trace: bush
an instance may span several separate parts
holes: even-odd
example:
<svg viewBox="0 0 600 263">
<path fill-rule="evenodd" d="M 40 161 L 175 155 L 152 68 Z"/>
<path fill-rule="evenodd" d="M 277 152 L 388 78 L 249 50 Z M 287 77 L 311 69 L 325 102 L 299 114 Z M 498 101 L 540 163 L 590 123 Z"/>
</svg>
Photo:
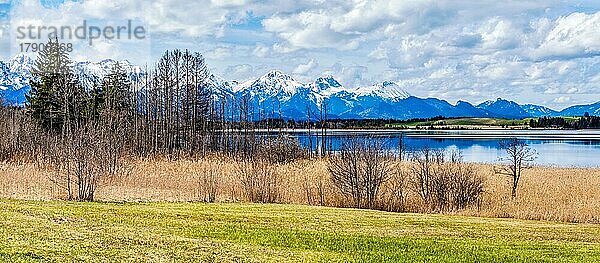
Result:
<svg viewBox="0 0 600 263">
<path fill-rule="evenodd" d="M 460 155 L 455 152 L 448 153 L 441 151 L 433 151 L 428 148 L 423 148 L 413 154 L 413 163 L 410 169 L 413 174 L 412 186 L 414 191 L 416 191 L 429 210 L 438 211 L 449 211 L 463 209 L 478 204 L 484 189 L 484 179 L 475 173 L 473 166 L 468 164 L 462 163 Z"/>
<path fill-rule="evenodd" d="M 276 165 L 264 158 L 255 157 L 250 159 L 239 162 L 237 167 L 237 171 L 245 194 L 248 201 L 264 203 L 273 203 L 279 200 L 279 188 L 281 183 L 276 169 Z"/>
<path fill-rule="evenodd" d="M 365 138 L 351 137 L 344 141 L 339 153 L 331 157 L 328 164 L 328 168 L 332 177 L 333 184 L 348 200 L 352 202 L 352 206 L 356 208 L 375 208 L 380 197 L 380 191 L 383 184 L 388 181 L 391 175 L 393 156 L 389 150 L 385 148 L 383 144 L 380 140 Z"/>
</svg>

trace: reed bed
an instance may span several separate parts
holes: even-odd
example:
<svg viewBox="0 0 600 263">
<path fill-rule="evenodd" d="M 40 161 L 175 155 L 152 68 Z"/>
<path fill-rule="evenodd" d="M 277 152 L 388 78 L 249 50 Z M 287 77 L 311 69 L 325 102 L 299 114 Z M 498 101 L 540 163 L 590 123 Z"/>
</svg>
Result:
<svg viewBox="0 0 600 263">
<path fill-rule="evenodd" d="M 446 212 L 466 215 L 571 222 L 600 223 L 600 169 L 536 167 L 524 171 L 516 199 L 511 198 L 509 178 L 494 173 L 491 165 L 476 164 L 475 170 L 485 178 L 485 191 L 479 204 L 463 210 Z M 136 159 L 128 161 L 118 176 L 103 179 L 97 191 L 97 200 L 108 201 L 148 202 L 155 201 L 178 202 L 198 202 L 207 201 L 207 195 L 213 190 L 216 202 L 241 202 L 248 201 L 238 174 L 239 164 L 229 158 L 213 157 L 199 160 Z M 278 203 L 318 205 L 341 207 L 346 206 L 343 196 L 336 190 L 331 181 L 325 160 L 302 160 L 288 164 L 276 165 L 275 172 L 277 177 Z M 0 198 L 32 200 L 41 200 L 64 199 L 64 191 L 52 183 L 48 172 L 37 169 L 35 165 L 28 163 L 0 163 Z M 416 193 L 405 185 L 407 194 L 404 212 L 434 212 L 424 208 Z M 383 200 L 392 184 L 388 183 L 384 188 Z M 207 188 L 207 181 L 215 181 Z M 408 166 L 407 162 L 399 165 Z"/>
</svg>

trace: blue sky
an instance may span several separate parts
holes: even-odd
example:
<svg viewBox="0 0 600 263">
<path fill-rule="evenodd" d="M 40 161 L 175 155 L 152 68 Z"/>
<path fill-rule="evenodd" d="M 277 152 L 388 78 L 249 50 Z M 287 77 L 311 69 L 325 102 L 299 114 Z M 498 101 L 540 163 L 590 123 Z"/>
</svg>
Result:
<svg viewBox="0 0 600 263">
<path fill-rule="evenodd" d="M 302 81 L 309 81 L 330 73 L 348 88 L 390 80 L 397 82 L 411 94 L 422 97 L 437 97 L 453 102 L 464 100 L 476 103 L 500 97 L 523 103 L 543 104 L 559 110 L 570 105 L 600 101 L 600 1 L 557 1 L 421 0 L 387 1 L 365 0 L 227 0 L 201 1 L 169 0 L 121 0 L 117 1 L 95 0 L 66 1 L 56 0 L 0 0 L 1 59 L 8 59 L 17 52 L 14 28 L 18 25 L 78 25 L 85 20 L 107 25 L 123 23 L 131 19 L 149 30 L 148 38 L 141 41 L 118 41 L 102 40 L 92 46 L 79 45 L 73 56 L 76 60 L 127 59 L 141 65 L 153 63 L 165 49 L 186 48 L 204 53 L 213 71 L 227 79 L 243 81 L 257 77 L 272 69 L 279 69 Z"/>
</svg>

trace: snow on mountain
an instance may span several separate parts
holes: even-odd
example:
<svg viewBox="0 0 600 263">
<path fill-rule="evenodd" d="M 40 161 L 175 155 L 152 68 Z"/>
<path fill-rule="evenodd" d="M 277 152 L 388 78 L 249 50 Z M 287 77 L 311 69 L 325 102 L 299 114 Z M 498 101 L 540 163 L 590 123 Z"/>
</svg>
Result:
<svg viewBox="0 0 600 263">
<path fill-rule="evenodd" d="M 290 76 L 280 71 L 276 70 L 273 70 L 262 76 L 256 80 L 243 83 L 235 88 L 234 91 L 239 92 L 248 92 L 261 93 L 261 95 L 274 95 L 284 93 L 288 95 L 293 95 L 301 88 L 305 86 L 299 82 L 295 80 Z"/>
<path fill-rule="evenodd" d="M 276 114 L 289 119 L 319 119 L 319 110 L 326 106 L 328 118 L 384 118 L 397 119 L 426 118 L 438 116 L 453 117 L 485 117 L 518 118 L 549 116 L 580 116 L 587 112 L 593 115 L 600 115 L 600 102 L 588 105 L 573 106 L 559 112 L 545 107 L 531 104 L 521 105 L 515 102 L 502 99 L 484 102 L 476 106 L 464 101 L 460 101 L 453 105 L 443 100 L 435 98 L 418 98 L 411 95 L 394 82 L 385 82 L 370 86 L 351 89 L 344 86 L 331 75 L 320 77 L 309 83 L 303 83 L 280 71 L 274 70 L 254 80 L 245 82 L 229 81 L 214 74 L 210 75 L 204 84 L 209 87 L 215 99 L 227 99 L 246 100 L 256 116 L 266 116 Z M 25 95 L 29 92 L 32 75 L 33 60 L 25 55 L 19 55 L 5 63 L 0 61 L 0 96 L 9 104 L 22 105 L 26 102 Z M 126 61 L 117 61 L 108 59 L 97 62 L 79 62 L 73 64 L 74 72 L 88 88 L 99 83 L 112 69 L 117 62 L 127 72 L 130 79 L 134 81 L 142 79 L 145 73 L 141 68 Z"/>
<path fill-rule="evenodd" d="M 520 105 L 515 102 L 499 98 L 495 101 L 486 101 L 476 107 L 489 112 L 495 116 L 505 118 L 522 118 L 531 117 L 531 114 L 524 110 Z"/>
<path fill-rule="evenodd" d="M 7 103 L 15 105 L 24 105 L 26 101 L 25 95 L 28 94 L 31 88 L 30 84 L 33 79 L 31 72 L 34 66 L 34 60 L 25 54 L 19 54 L 14 57 L 7 63 L 0 62 L 0 94 Z M 86 88 L 90 88 L 97 84 L 112 70 L 114 63 L 118 63 L 128 74 L 132 81 L 139 80 L 144 74 L 140 67 L 134 65 L 128 61 L 117 61 L 108 59 L 98 62 L 78 62 L 73 64 L 74 72 Z"/>
<path fill-rule="evenodd" d="M 309 84 L 310 89 L 315 92 L 325 97 L 328 97 L 332 95 L 346 90 L 333 76 L 329 75 L 326 76 L 317 78 L 314 82 Z"/>
<path fill-rule="evenodd" d="M 9 65 L 9 69 L 11 72 L 18 73 L 28 73 L 31 69 L 33 66 L 34 62 L 35 61 L 25 54 L 18 54 L 10 60 Z"/>
<path fill-rule="evenodd" d="M 561 116 L 581 116 L 585 115 L 586 112 L 592 115 L 596 116 L 600 116 L 600 102 L 595 103 L 587 105 L 578 105 L 569 107 L 565 109 L 558 114 Z"/>
<path fill-rule="evenodd" d="M 527 105 L 522 105 L 521 108 L 526 112 L 533 117 L 551 116 L 555 116 L 558 112 L 549 108 L 542 106 L 530 104 L 525 104 Z"/>
<path fill-rule="evenodd" d="M 331 75 L 327 75 L 327 76 L 316 78 L 315 82 L 311 83 L 313 90 L 318 91 L 328 90 L 334 88 L 340 88 L 343 86 Z"/>
<path fill-rule="evenodd" d="M 142 69 L 138 66 L 133 65 L 133 64 L 126 60 L 120 61 L 110 59 L 106 59 L 99 62 L 79 62 L 75 63 L 73 68 L 75 73 L 78 77 L 85 87 L 90 88 L 101 83 L 102 79 L 109 74 L 117 63 L 127 73 L 129 78 L 133 81 L 139 80 L 143 75 Z"/>
<path fill-rule="evenodd" d="M 228 100 L 234 97 L 233 91 L 235 87 L 236 87 L 240 84 L 235 81 L 228 81 L 214 74 L 210 74 L 207 79 L 205 85 L 211 92 L 214 100 L 219 101 L 224 100 Z"/>
<path fill-rule="evenodd" d="M 33 60 L 24 54 L 19 54 L 6 63 L 0 62 L 0 73 L 2 74 L 0 77 L 0 94 L 6 103 L 17 105 L 22 105 L 25 100 L 25 95 L 29 92 L 30 88 L 29 82 L 32 77 L 31 72 L 33 65 Z"/>
<path fill-rule="evenodd" d="M 387 81 L 382 83 L 371 86 L 365 87 L 360 87 L 353 91 L 356 95 L 361 96 L 370 96 L 379 97 L 396 101 L 410 97 L 410 94 L 401 88 L 394 82 Z"/>
</svg>

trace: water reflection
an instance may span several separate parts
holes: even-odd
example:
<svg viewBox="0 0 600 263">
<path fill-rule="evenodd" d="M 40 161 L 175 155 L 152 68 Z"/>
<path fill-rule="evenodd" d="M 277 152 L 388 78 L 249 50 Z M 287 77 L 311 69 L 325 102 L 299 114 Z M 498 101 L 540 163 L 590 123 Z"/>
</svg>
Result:
<svg viewBox="0 0 600 263">
<path fill-rule="evenodd" d="M 544 132 L 538 131 L 534 133 L 528 132 L 501 134 L 489 132 L 472 132 L 465 134 L 454 132 L 401 132 L 331 132 L 326 145 L 335 151 L 339 149 L 343 141 L 351 135 L 358 136 L 367 136 L 385 141 L 386 146 L 396 150 L 401 136 L 407 148 L 418 148 L 427 146 L 436 149 L 457 149 L 461 151 L 466 162 L 497 163 L 499 159 L 505 156 L 504 150 L 499 149 L 499 142 L 504 138 L 515 136 L 525 140 L 532 148 L 538 152 L 539 156 L 535 163 L 539 165 L 565 167 L 600 167 L 600 137 L 600 133 L 562 132 L 558 133 L 554 131 Z M 308 147 L 312 144 L 313 149 L 321 146 L 320 138 L 314 134 L 309 137 L 307 132 L 295 132 L 290 134 L 298 139 L 303 146 Z"/>
</svg>

